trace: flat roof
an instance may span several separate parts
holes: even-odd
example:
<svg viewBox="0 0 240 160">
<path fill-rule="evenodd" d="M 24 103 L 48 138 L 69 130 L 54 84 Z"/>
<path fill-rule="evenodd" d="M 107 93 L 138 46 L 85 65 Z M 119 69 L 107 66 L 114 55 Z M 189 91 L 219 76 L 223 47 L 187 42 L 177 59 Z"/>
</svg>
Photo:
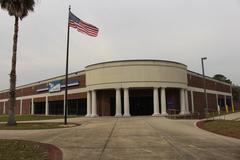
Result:
<svg viewBox="0 0 240 160">
<path fill-rule="evenodd" d="M 149 61 L 156 62 L 164 62 L 177 64 L 186 66 L 186 67 L 188 66 L 182 63 L 173 61 L 165 60 L 148 59 L 133 59 L 131 60 L 121 60 L 109 61 L 103 62 L 92 64 L 86 66 L 85 68 L 97 65 L 112 63 L 125 62 L 135 62 L 139 61 L 139 62 L 143 61 L 147 61 L 151 62 Z"/>
</svg>

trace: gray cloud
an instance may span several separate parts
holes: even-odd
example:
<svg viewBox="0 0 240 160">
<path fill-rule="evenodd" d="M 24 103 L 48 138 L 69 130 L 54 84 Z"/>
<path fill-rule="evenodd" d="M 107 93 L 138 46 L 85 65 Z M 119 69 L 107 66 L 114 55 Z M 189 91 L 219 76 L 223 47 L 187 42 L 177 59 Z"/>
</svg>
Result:
<svg viewBox="0 0 240 160">
<path fill-rule="evenodd" d="M 66 37 L 67 25 L 68 4 L 72 4 L 72 10 L 78 17 L 99 27 L 100 31 L 98 38 L 88 37 L 71 29 L 70 46 L 70 71 L 82 70 L 86 65 L 98 62 L 125 59 L 163 59 L 181 62 L 186 64 L 190 70 L 201 72 L 200 58 L 204 56 L 208 57 L 206 64 L 206 72 L 210 77 L 217 73 L 222 73 L 231 79 L 236 83 L 240 83 L 240 76 L 237 69 L 238 65 L 240 48 L 239 46 L 240 30 L 240 5 L 239 0 L 203 0 L 199 1 L 185 0 L 123 0 L 119 1 L 107 0 L 91 0 L 85 1 L 73 0 L 63 1 L 53 0 L 49 1 L 43 0 L 36 5 L 35 12 L 30 14 L 27 18 L 20 22 L 20 26 L 17 69 L 17 84 L 20 85 L 59 75 L 64 74 L 65 70 Z M 12 45 L 13 23 L 13 17 L 9 17 L 5 11 L 0 10 L 0 76 L 1 78 L 0 89 L 8 88 Z"/>
</svg>

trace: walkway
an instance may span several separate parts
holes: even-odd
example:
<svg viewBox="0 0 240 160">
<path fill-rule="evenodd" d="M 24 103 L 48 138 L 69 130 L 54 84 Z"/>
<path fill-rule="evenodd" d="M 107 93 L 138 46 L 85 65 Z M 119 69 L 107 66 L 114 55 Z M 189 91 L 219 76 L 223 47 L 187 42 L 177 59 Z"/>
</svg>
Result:
<svg viewBox="0 0 240 160">
<path fill-rule="evenodd" d="M 216 119 L 220 119 L 231 120 L 235 120 L 240 121 L 240 112 L 237 112 L 233 113 L 220 116 L 217 116 Z"/>
<path fill-rule="evenodd" d="M 31 140 L 54 144 L 62 149 L 64 154 L 64 160 L 77 160 L 81 159 L 94 160 L 110 160 L 119 159 L 144 160 L 148 159 L 183 160 L 214 160 L 218 159 L 225 160 L 240 160 L 240 140 L 226 137 L 218 135 L 199 129 L 194 126 L 194 121 L 190 120 L 172 120 L 163 118 L 145 117 L 117 118 L 107 117 L 95 118 L 97 119 L 79 118 L 73 119 L 70 121 L 83 123 L 80 127 L 61 129 L 26 131 L 0 131 L 0 137 L 2 138 Z"/>
</svg>

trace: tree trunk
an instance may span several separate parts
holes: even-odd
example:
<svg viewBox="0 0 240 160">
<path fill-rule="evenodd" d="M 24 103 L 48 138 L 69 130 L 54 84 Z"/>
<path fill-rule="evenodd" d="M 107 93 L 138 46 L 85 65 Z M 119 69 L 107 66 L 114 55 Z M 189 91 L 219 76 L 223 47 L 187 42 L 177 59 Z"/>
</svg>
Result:
<svg viewBox="0 0 240 160">
<path fill-rule="evenodd" d="M 16 99 L 16 62 L 17 56 L 16 58 L 17 50 L 18 32 L 18 24 L 19 18 L 15 16 L 14 37 L 13 35 L 13 45 L 12 62 L 12 66 L 10 74 L 10 84 L 9 99 L 10 107 L 9 105 L 8 121 L 7 125 L 16 125 L 15 115 L 15 111 Z"/>
</svg>

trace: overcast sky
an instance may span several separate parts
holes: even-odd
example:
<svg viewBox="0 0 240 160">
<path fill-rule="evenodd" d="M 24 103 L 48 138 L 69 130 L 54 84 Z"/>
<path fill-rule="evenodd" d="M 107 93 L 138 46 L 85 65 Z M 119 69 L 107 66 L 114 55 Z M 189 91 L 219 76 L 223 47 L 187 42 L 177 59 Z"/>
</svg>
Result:
<svg viewBox="0 0 240 160">
<path fill-rule="evenodd" d="M 158 59 L 175 61 L 183 63 L 187 65 L 188 69 L 201 73 L 201 64 L 200 59 L 205 56 L 209 58 L 205 62 L 206 74 L 212 76 L 217 73 L 221 73 L 228 77 L 235 83 L 240 84 L 239 64 L 240 60 L 240 0 L 84 0 L 39 0 L 35 7 L 35 12 L 30 14 L 22 21 L 20 21 L 20 27 L 17 60 L 17 86 L 65 74 L 65 66 L 68 5 L 71 4 L 73 13 L 81 19 L 86 21 L 96 26 L 100 29 L 99 36 L 95 38 L 86 36 L 72 29 L 70 35 L 70 51 L 69 68 L 70 72 L 83 70 L 86 65 L 106 61 L 132 59 Z M 0 9 L 0 90 L 9 88 L 9 76 L 11 63 L 12 49 L 12 38 L 13 34 L 14 18 L 8 16 L 7 12 Z"/>
</svg>

